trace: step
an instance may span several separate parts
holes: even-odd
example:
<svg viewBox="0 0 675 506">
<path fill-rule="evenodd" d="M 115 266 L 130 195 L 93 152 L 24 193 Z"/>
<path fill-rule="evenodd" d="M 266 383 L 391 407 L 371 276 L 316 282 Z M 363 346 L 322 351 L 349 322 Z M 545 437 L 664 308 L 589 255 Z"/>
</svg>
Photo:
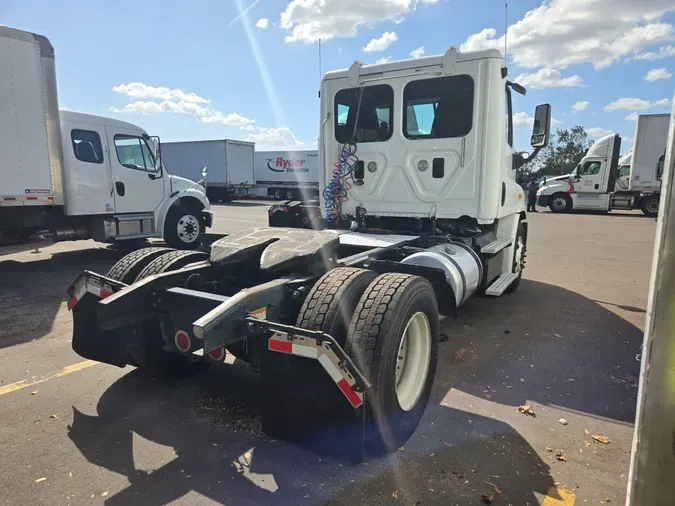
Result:
<svg viewBox="0 0 675 506">
<path fill-rule="evenodd" d="M 486 290 L 485 294 L 491 296 L 498 296 L 502 295 L 507 288 L 518 278 L 518 273 L 510 273 L 506 274 L 503 274 Z"/>
<path fill-rule="evenodd" d="M 501 238 L 497 239 L 481 248 L 481 253 L 488 254 L 495 254 L 504 249 L 512 245 L 512 238 Z"/>
</svg>

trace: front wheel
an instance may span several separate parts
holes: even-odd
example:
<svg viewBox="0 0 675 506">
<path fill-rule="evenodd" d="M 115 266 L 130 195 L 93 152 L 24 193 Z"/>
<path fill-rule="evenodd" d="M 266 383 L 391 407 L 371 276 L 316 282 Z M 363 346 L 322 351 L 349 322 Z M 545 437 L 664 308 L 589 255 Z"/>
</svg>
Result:
<svg viewBox="0 0 675 506">
<path fill-rule="evenodd" d="M 512 272 L 518 274 L 518 276 L 506 289 L 507 293 L 512 293 L 517 290 L 521 282 L 523 270 L 525 266 L 526 252 L 526 244 L 525 229 L 523 223 L 519 221 L 516 233 Z"/>
<path fill-rule="evenodd" d="M 641 210 L 646 216 L 651 217 L 657 217 L 659 210 L 659 205 L 660 197 L 657 195 L 653 195 L 644 199 L 641 204 Z"/>
<path fill-rule="evenodd" d="M 408 274 L 388 273 L 380 276 L 371 283 L 361 297 L 351 321 L 346 343 L 346 350 L 361 372 L 368 378 L 372 385 L 367 394 L 368 441 L 378 450 L 393 450 L 402 446 L 414 432 L 422 416 L 431 393 L 437 364 L 439 319 L 436 297 L 432 286 L 426 279 Z"/>
<path fill-rule="evenodd" d="M 199 212 L 192 208 L 180 205 L 171 207 L 167 215 L 164 227 L 164 241 L 171 247 L 179 249 L 195 249 L 200 243 L 199 238 L 205 229 L 204 224 Z"/>
<path fill-rule="evenodd" d="M 566 194 L 561 193 L 552 196 L 549 206 L 550 210 L 555 213 L 562 213 L 569 212 L 572 208 L 572 201 L 570 197 Z"/>
</svg>

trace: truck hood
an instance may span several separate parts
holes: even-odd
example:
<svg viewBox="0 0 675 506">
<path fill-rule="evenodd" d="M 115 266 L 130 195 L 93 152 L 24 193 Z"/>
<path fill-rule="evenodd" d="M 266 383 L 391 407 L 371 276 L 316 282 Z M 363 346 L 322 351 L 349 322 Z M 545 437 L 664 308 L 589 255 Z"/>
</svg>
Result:
<svg viewBox="0 0 675 506">
<path fill-rule="evenodd" d="M 191 189 L 191 188 L 202 193 L 205 193 L 204 188 L 197 183 L 186 178 L 174 175 L 169 175 L 171 183 L 171 187 L 173 192 Z"/>
<path fill-rule="evenodd" d="M 569 179 L 563 179 L 561 180 L 557 180 L 545 185 L 538 189 L 537 195 L 550 195 L 554 193 L 562 191 L 567 192 L 570 187 Z"/>
</svg>

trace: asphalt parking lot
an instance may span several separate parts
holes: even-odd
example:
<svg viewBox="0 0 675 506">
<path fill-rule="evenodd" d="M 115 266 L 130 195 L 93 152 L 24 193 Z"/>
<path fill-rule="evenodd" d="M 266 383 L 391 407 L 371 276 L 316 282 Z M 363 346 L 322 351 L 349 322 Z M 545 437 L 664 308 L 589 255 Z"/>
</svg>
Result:
<svg viewBox="0 0 675 506">
<path fill-rule="evenodd" d="M 0 248 L 0 486 L 3 504 L 121 504 L 128 505 L 179 504 L 466 504 L 525 505 L 620 504 L 625 494 L 637 391 L 640 352 L 656 221 L 636 212 L 605 215 L 556 215 L 544 211 L 531 215 L 527 265 L 519 292 L 496 299 L 474 298 L 461 309 L 459 319 L 441 323 L 448 340 L 442 344 L 433 396 L 417 432 L 400 452 L 356 466 L 267 438 L 260 429 L 259 385 L 255 376 L 243 365 L 214 367 L 197 379 L 161 382 L 129 367 L 121 369 L 84 360 L 70 350 L 71 318 L 66 308 L 66 288 L 84 268 L 104 273 L 124 253 L 90 241 Z M 214 232 L 225 233 L 266 223 L 268 202 L 242 201 L 215 207 Z M 531 406 L 533 416 L 517 411 L 523 405 Z"/>
</svg>

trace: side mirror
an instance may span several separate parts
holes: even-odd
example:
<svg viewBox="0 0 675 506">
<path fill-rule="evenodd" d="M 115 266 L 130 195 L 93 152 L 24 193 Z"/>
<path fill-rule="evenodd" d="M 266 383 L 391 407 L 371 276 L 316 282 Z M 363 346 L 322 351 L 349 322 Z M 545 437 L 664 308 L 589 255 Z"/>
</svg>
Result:
<svg viewBox="0 0 675 506">
<path fill-rule="evenodd" d="M 201 170 L 201 174 L 203 178 L 206 178 L 208 173 L 208 169 L 205 165 Z"/>
<path fill-rule="evenodd" d="M 542 148 L 548 145 L 550 134 L 551 110 L 550 104 L 541 104 L 536 107 L 531 142 L 531 146 L 534 148 Z"/>
</svg>

